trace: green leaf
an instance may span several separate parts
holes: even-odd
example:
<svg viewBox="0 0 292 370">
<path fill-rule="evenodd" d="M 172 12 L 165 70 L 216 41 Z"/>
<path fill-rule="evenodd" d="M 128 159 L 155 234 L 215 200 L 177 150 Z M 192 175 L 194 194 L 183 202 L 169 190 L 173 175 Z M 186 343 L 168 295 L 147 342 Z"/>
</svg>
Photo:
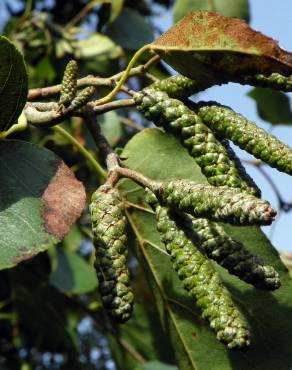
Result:
<svg viewBox="0 0 292 370">
<path fill-rule="evenodd" d="M 257 110 L 259 115 L 262 119 L 267 121 L 275 125 L 278 124 L 285 124 L 292 123 L 292 113 L 288 96 L 281 92 L 263 88 L 253 88 L 247 95 L 255 100 L 257 106 Z"/>
<path fill-rule="evenodd" d="M 75 44 L 75 58 L 84 60 L 85 64 L 85 70 L 88 72 L 100 75 L 108 75 L 112 70 L 113 74 L 116 71 L 118 63 L 118 58 L 122 56 L 122 51 L 121 47 L 117 45 L 108 37 L 99 33 L 94 33 L 85 39 L 77 41 Z"/>
<path fill-rule="evenodd" d="M 178 370 L 178 368 L 174 366 L 166 364 L 156 361 L 152 361 L 147 363 L 141 367 L 141 370 Z"/>
<path fill-rule="evenodd" d="M 16 122 L 23 108 L 26 101 L 28 90 L 28 80 L 25 66 L 23 58 L 21 54 L 7 38 L 0 36 L 0 131 L 7 130 L 10 126 Z"/>
<path fill-rule="evenodd" d="M 108 21 L 112 22 L 118 17 L 122 9 L 124 4 L 124 0 L 111 0 L 111 11 L 110 20 Z"/>
<path fill-rule="evenodd" d="M 50 256 L 53 269 L 51 277 L 51 284 L 63 292 L 77 294 L 87 293 L 97 288 L 98 284 L 96 273 L 93 267 L 88 264 L 82 257 L 75 253 L 66 249 L 59 247 L 50 248 Z"/>
<path fill-rule="evenodd" d="M 179 22 L 152 43 L 150 49 L 160 55 L 166 62 L 180 73 L 190 78 L 196 79 L 196 75 L 204 76 L 209 79 L 212 74 L 224 73 L 232 77 L 249 74 L 253 75 L 258 73 L 267 75 L 276 72 L 286 75 L 292 74 L 292 54 L 280 48 L 274 40 L 260 33 L 255 31 L 244 22 L 238 19 L 226 17 L 218 13 L 201 11 L 190 13 Z"/>
<path fill-rule="evenodd" d="M 0 192 L 1 196 L 0 211 L 0 244 L 1 250 L 0 269 L 11 267 L 26 259 L 30 258 L 63 239 L 70 227 L 80 215 L 85 203 L 85 193 L 83 185 L 76 179 L 70 169 L 55 154 L 48 150 L 26 142 L 12 140 L 0 142 Z"/>
<path fill-rule="evenodd" d="M 94 33 L 85 39 L 83 39 L 78 41 L 74 44 L 75 48 L 75 55 L 77 58 L 84 59 L 94 58 L 98 57 L 105 56 L 109 58 L 117 57 L 121 55 L 121 48 L 114 43 L 110 38 L 104 35 L 98 33 Z"/>
<path fill-rule="evenodd" d="M 292 335 L 292 324 L 291 320 L 292 310 L 292 284 L 286 269 L 281 262 L 277 252 L 258 227 L 240 227 L 224 226 L 230 235 L 238 239 L 267 263 L 273 265 L 281 277 L 282 287 L 277 291 L 270 293 L 257 290 L 235 277 L 228 274 L 222 268 L 218 267 L 221 277 L 230 291 L 234 299 L 249 323 L 252 334 L 252 343 L 247 353 L 229 350 L 218 341 L 206 322 L 201 317 L 194 302 L 185 293 L 180 282 L 172 269 L 170 259 L 166 253 L 156 229 L 154 218 L 150 213 L 133 209 L 127 216 L 138 239 L 138 253 L 157 301 L 161 321 L 166 335 L 170 337 L 179 368 L 186 370 L 199 370 L 212 369 L 216 363 L 216 370 L 245 370 L 252 367 L 253 370 L 287 370 L 291 365 L 292 351 L 291 347 Z M 198 167 L 187 152 L 173 136 L 164 133 L 157 129 L 146 129 L 134 137 L 126 146 L 122 156 L 126 158 L 125 165 L 155 179 L 184 178 L 200 183 L 206 183 L 206 179 L 202 175 Z M 137 190 L 137 185 L 128 180 L 122 182 L 122 187 L 128 200 L 143 207 L 142 192 Z"/>
<path fill-rule="evenodd" d="M 70 229 L 69 233 L 67 234 L 63 240 L 62 244 L 64 247 L 66 249 L 72 252 L 76 252 L 80 248 L 81 244 L 84 239 L 84 235 L 81 230 L 78 226 L 77 224 L 73 224 Z"/>
<path fill-rule="evenodd" d="M 115 146 L 119 141 L 120 140 L 123 133 L 122 126 L 122 125 L 118 116 L 116 112 L 112 111 L 111 111 L 102 115 L 100 120 L 101 128 L 102 133 L 103 133 L 111 145 L 111 146 Z"/>
<path fill-rule="evenodd" d="M 154 303 L 152 298 L 151 293 L 147 292 L 147 298 L 139 296 L 142 290 L 136 289 L 135 293 L 136 301 L 131 319 L 125 324 L 120 326 L 119 330 L 120 331 L 113 336 L 107 335 L 110 342 L 110 346 L 114 356 L 117 367 L 126 370 L 142 370 L 140 367 L 136 368 L 137 362 L 137 356 L 135 360 L 129 353 L 125 352 L 125 348 L 120 345 L 121 342 L 126 343 L 128 348 L 132 347 L 140 357 L 148 361 L 152 360 L 161 359 L 167 361 L 173 360 L 172 354 L 170 351 L 170 345 L 162 330 Z M 145 280 L 140 288 L 145 291 Z M 151 331 L 151 328 L 155 328 L 155 332 Z M 138 303 L 142 299 L 144 303 Z"/>
<path fill-rule="evenodd" d="M 111 24 L 109 26 L 107 30 L 107 34 L 118 44 L 122 47 L 128 50 L 134 50 L 138 49 L 144 45 L 152 42 L 154 38 L 153 33 L 153 29 L 151 25 L 146 21 L 145 17 L 142 17 L 139 13 L 132 9 L 128 8 L 124 8 L 117 19 Z"/>
<path fill-rule="evenodd" d="M 222 14 L 226 16 L 235 17 L 243 19 L 249 22 L 249 7 L 248 0 L 236 0 L 238 1 L 230 0 L 212 0 L 214 1 L 206 0 L 199 0 L 195 1 L 191 0 L 176 0 L 174 6 L 173 10 L 174 22 L 176 22 L 183 18 L 186 14 L 192 11 L 203 10 L 210 11 L 214 11 Z"/>
</svg>

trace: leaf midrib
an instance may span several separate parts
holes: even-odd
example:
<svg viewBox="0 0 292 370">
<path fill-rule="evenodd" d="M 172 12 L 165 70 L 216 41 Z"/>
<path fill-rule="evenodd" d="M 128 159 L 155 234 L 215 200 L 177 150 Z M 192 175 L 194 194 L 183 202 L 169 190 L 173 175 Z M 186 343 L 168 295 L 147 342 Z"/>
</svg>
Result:
<svg viewBox="0 0 292 370">
<path fill-rule="evenodd" d="M 168 299 L 162 287 L 159 282 L 156 271 L 154 267 L 149 259 L 144 247 L 146 243 L 153 248 L 153 247 L 148 241 L 144 239 L 137 228 L 136 229 L 135 223 L 128 211 L 126 211 L 126 214 L 132 229 L 137 238 L 140 248 L 143 253 L 144 257 L 148 264 L 150 268 L 156 284 L 159 290 L 164 302 L 165 307 L 168 311 L 174 326 L 179 337 L 182 343 L 186 353 L 193 368 L 195 370 L 197 369 L 195 363 L 194 363 L 191 355 L 187 345 L 184 340 L 179 331 L 175 316 L 169 304 L 168 303 Z M 160 249 L 157 245 L 155 249 Z"/>
</svg>

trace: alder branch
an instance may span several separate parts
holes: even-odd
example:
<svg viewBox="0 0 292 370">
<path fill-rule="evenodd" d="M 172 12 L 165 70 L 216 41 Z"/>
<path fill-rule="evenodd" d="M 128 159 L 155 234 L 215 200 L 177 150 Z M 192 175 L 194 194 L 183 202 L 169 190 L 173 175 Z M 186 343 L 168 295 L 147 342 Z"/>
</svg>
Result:
<svg viewBox="0 0 292 370">
<path fill-rule="evenodd" d="M 125 71 L 123 71 L 110 77 L 106 78 L 96 77 L 92 76 L 88 76 L 77 80 L 77 87 L 81 88 L 89 86 L 114 88 L 117 82 L 121 77 Z M 50 86 L 42 88 L 35 88 L 29 90 L 27 100 L 29 101 L 33 101 L 41 98 L 45 98 L 59 94 L 61 90 L 61 83 L 56 85 Z M 153 81 L 157 81 L 157 78 L 146 72 L 154 63 L 157 63 L 160 58 L 158 56 L 154 56 L 154 57 L 144 64 L 133 68 L 132 69 L 129 76 L 131 77 L 139 75 L 143 75 Z M 123 85 L 120 90 L 131 95 L 131 90 Z"/>
<path fill-rule="evenodd" d="M 69 107 L 61 111 L 58 103 L 54 102 L 50 102 L 46 103 L 42 102 L 30 102 L 26 104 L 24 109 L 24 113 L 29 124 L 39 127 L 51 127 L 59 124 L 66 119 L 73 116 L 82 117 L 83 113 L 79 111 L 75 111 Z M 86 107 L 92 110 L 93 114 L 99 115 L 115 109 L 127 108 L 135 105 L 135 104 L 133 99 L 121 99 L 99 106 L 95 107 L 91 102 L 87 103 Z"/>
</svg>

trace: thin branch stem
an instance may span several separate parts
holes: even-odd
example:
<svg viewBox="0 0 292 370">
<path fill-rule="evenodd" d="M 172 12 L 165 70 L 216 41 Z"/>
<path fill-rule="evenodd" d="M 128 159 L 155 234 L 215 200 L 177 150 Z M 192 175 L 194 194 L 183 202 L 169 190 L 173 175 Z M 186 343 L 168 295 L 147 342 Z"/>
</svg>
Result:
<svg viewBox="0 0 292 370">
<path fill-rule="evenodd" d="M 126 71 L 122 71 L 117 74 L 107 78 L 96 77 L 92 76 L 88 76 L 77 80 L 77 87 L 80 88 L 91 86 L 98 87 L 103 86 L 111 88 L 114 88 L 116 84 L 116 81 L 120 79 Z M 40 88 L 30 89 L 27 97 L 28 101 L 31 101 L 59 94 L 61 89 L 61 84 Z M 146 73 L 147 69 L 159 60 L 159 56 L 154 56 L 145 64 L 143 64 L 131 69 L 128 75 L 128 77 L 145 74 L 149 79 L 151 76 L 151 80 L 156 77 Z M 131 90 L 130 90 L 122 84 L 119 89 L 125 92 L 130 94 Z"/>
<path fill-rule="evenodd" d="M 38 127 L 51 127 L 57 125 L 66 119 L 72 116 L 83 116 L 83 114 L 78 111 L 75 111 L 69 108 L 60 111 L 58 103 L 52 102 L 30 102 L 25 105 L 24 112 L 28 123 Z M 135 104 L 133 99 L 122 99 L 120 100 L 114 101 L 100 106 L 94 107 L 93 103 L 90 102 L 85 106 L 97 115 L 102 114 L 115 109 L 119 109 L 134 106 Z"/>
<path fill-rule="evenodd" d="M 152 58 L 147 61 L 144 65 L 144 71 L 148 70 L 148 69 L 154 65 L 159 61 L 160 61 L 160 56 L 158 55 L 154 55 Z M 158 78 L 157 80 L 159 80 Z"/>
<path fill-rule="evenodd" d="M 137 75 L 146 74 L 146 72 L 149 68 L 160 60 L 160 57 L 156 55 L 155 55 L 145 63 L 131 69 L 129 73 L 129 77 L 131 77 Z M 122 77 L 125 72 L 125 70 L 116 74 L 111 77 L 111 80 L 117 81 L 118 80 Z M 153 75 L 152 78 L 154 77 Z"/>
<path fill-rule="evenodd" d="M 101 132 L 100 128 L 92 110 L 87 110 L 84 114 L 85 121 L 90 132 L 106 164 L 108 172 L 108 176 L 106 182 L 110 187 L 114 186 L 117 182 L 119 178 L 118 172 L 115 170 L 120 167 L 118 156 L 114 152 L 109 143 L 105 137 Z"/>
<path fill-rule="evenodd" d="M 147 187 L 151 189 L 151 190 L 156 189 L 159 183 L 140 173 L 130 169 L 126 168 L 118 167 L 116 170 L 119 174 L 120 175 L 131 179 L 140 185 L 144 186 L 142 187 Z"/>
<path fill-rule="evenodd" d="M 119 116 L 119 119 L 121 123 L 136 130 L 137 131 L 142 131 L 143 129 L 144 128 L 131 119 L 127 118 L 128 117 Z"/>
<path fill-rule="evenodd" d="M 133 346 L 129 344 L 129 342 L 122 338 L 119 338 L 119 341 L 121 345 L 135 360 L 141 364 L 142 364 L 146 363 L 146 359 L 139 353 L 137 351 Z"/>
<path fill-rule="evenodd" d="M 134 66 L 141 55 L 147 50 L 149 50 L 149 44 L 145 45 L 136 52 L 130 61 L 126 69 L 123 73 L 120 79 L 115 87 L 109 94 L 102 98 L 95 101 L 95 104 L 98 105 L 104 104 L 110 101 L 119 91 L 121 87 L 126 81 L 127 79 L 130 75 L 131 70 Z"/>
<path fill-rule="evenodd" d="M 100 127 L 92 110 L 88 110 L 83 114 L 85 121 L 85 122 L 91 134 L 93 139 L 101 154 L 105 162 L 108 155 L 114 153 L 109 143 L 105 137 L 101 132 Z"/>
<path fill-rule="evenodd" d="M 258 166 L 258 169 L 260 172 L 265 178 L 269 183 L 273 190 L 278 200 L 280 208 L 285 212 L 289 212 L 292 208 L 292 204 L 288 203 L 285 201 L 283 199 L 276 185 L 273 180 L 267 173 L 263 168 L 262 166 Z"/>
<path fill-rule="evenodd" d="M 92 107 L 95 114 L 102 114 L 112 110 L 125 108 L 130 107 L 135 105 L 135 103 L 133 99 L 120 99 L 122 100 L 118 100 L 107 103 L 102 105 L 94 106 L 94 104 L 92 103 L 88 103 L 88 106 Z"/>
<path fill-rule="evenodd" d="M 75 147 L 80 153 L 92 166 L 98 174 L 98 175 L 104 179 L 107 177 L 107 173 L 101 166 L 94 158 L 89 151 L 84 148 L 76 139 L 60 126 L 54 126 L 53 128 L 52 126 L 52 130 L 57 133 L 63 137 Z"/>
<path fill-rule="evenodd" d="M 156 213 L 152 210 L 148 208 L 142 207 L 144 206 L 140 206 L 137 204 L 133 203 L 126 200 L 125 199 L 125 204 L 127 208 L 133 208 L 147 213 L 154 214 Z"/>
<path fill-rule="evenodd" d="M 93 0 L 87 4 L 81 9 L 79 13 L 78 13 L 66 24 L 65 29 L 68 29 L 72 27 L 81 22 L 83 18 L 85 18 L 90 11 L 96 6 L 101 3 L 101 1 L 99 0 Z M 108 0 L 107 2 L 109 3 L 112 1 Z M 102 1 L 105 2 L 107 1 Z"/>
</svg>

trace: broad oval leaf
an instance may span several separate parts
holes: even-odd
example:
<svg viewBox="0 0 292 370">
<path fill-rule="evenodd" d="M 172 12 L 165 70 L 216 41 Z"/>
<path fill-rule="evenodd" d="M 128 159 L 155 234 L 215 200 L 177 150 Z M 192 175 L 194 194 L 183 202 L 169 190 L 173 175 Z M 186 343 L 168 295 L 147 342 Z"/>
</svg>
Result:
<svg viewBox="0 0 292 370">
<path fill-rule="evenodd" d="M 199 11 L 197 12 L 192 12 L 186 16 L 169 30 L 162 35 L 150 45 L 150 49 L 158 54 L 170 65 L 179 72 L 187 77 L 194 78 L 199 73 L 205 73 L 207 77 L 211 71 L 225 73 L 231 75 L 249 74 L 250 75 L 259 73 L 266 74 L 270 74 L 274 72 L 278 72 L 284 75 L 288 75 L 292 74 L 292 54 L 280 48 L 274 40 L 250 28 L 245 22 L 235 18 L 229 18 L 214 12 L 209 12 Z"/>
<path fill-rule="evenodd" d="M 176 22 L 183 18 L 186 14 L 192 11 L 204 10 L 209 11 L 215 11 L 229 17 L 235 17 L 243 19 L 249 22 L 249 5 L 248 0 L 212 0 L 214 1 L 206 0 L 195 0 L 197 1 L 189 0 L 176 0 L 173 9 L 173 14 L 174 22 Z"/>
<path fill-rule="evenodd" d="M 50 151 L 27 142 L 11 140 L 0 142 L 0 192 L 1 196 L 0 207 L 0 248 L 1 252 L 0 269 L 11 267 L 26 259 L 30 258 L 61 240 L 69 230 L 70 225 L 76 221 L 84 207 L 85 201 L 85 193 L 83 185 L 77 180 L 71 171 L 60 158 Z"/>
<path fill-rule="evenodd" d="M 277 270 L 281 277 L 282 285 L 280 289 L 272 293 L 257 290 L 218 267 L 221 277 L 231 293 L 235 301 L 248 321 L 252 334 L 252 343 L 247 352 L 230 350 L 217 340 L 215 334 L 201 317 L 197 309 L 194 301 L 189 298 L 173 270 L 169 257 L 166 253 L 156 229 L 155 221 L 153 215 L 142 210 L 145 205 L 142 198 L 143 192 L 139 191 L 136 184 L 128 180 L 122 182 L 121 186 L 128 200 L 139 205 L 140 210 L 134 208 L 128 211 L 129 220 L 139 242 L 138 253 L 157 301 L 161 321 L 165 331 L 165 335 L 169 336 L 176 356 L 179 369 L 190 370 L 204 370 L 208 369 L 225 370 L 245 370 L 251 368 L 255 370 L 286 370 L 291 367 L 292 359 L 292 350 L 291 346 L 292 336 L 292 282 L 276 251 L 259 228 L 255 227 L 226 227 L 226 231 L 232 236 L 240 240 L 248 248 Z M 125 159 L 125 165 L 155 179 L 184 178 L 200 183 L 206 183 L 206 179 L 202 175 L 199 168 L 187 152 L 173 136 L 168 135 L 157 129 L 146 129 L 134 137 L 127 145 L 123 153 Z"/>
<path fill-rule="evenodd" d="M 10 41 L 6 37 L 0 36 L 0 131 L 7 130 L 10 126 L 16 122 L 25 104 L 28 91 L 28 81 L 26 69 L 22 55 Z"/>
</svg>

